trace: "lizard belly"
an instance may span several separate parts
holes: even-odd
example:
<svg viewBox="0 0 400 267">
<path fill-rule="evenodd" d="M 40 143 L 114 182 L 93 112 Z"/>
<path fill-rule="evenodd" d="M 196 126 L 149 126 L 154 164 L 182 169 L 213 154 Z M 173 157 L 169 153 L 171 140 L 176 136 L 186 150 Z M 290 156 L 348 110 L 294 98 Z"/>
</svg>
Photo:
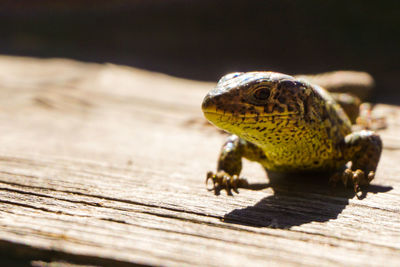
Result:
<svg viewBox="0 0 400 267">
<path fill-rule="evenodd" d="M 279 143 L 271 143 L 263 147 L 267 160 L 266 162 L 262 162 L 262 165 L 269 170 L 276 171 L 290 172 L 301 171 L 326 171 L 336 169 L 343 165 L 345 163 L 343 159 L 341 159 L 341 152 L 336 149 L 332 140 L 325 138 L 318 138 L 316 134 L 304 134 L 302 137 L 295 141 L 288 139 L 285 143 L 285 139 L 281 139 Z"/>
</svg>

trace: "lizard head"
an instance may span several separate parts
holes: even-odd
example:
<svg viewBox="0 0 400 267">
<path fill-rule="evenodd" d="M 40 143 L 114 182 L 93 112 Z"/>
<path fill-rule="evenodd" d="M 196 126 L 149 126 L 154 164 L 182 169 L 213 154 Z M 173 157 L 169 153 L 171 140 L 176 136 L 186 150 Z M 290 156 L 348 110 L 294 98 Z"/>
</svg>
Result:
<svg viewBox="0 0 400 267">
<path fill-rule="evenodd" d="M 310 97 L 314 92 L 309 84 L 303 81 L 298 80 L 291 76 L 279 73 L 271 72 L 250 72 L 246 73 L 231 73 L 222 77 L 215 88 L 208 93 L 204 99 L 202 105 L 202 109 L 206 118 L 218 127 L 224 130 L 237 135 L 249 141 L 257 143 L 264 143 L 261 133 L 265 138 L 267 134 L 277 130 L 281 130 L 297 127 L 298 123 L 308 112 Z"/>
</svg>

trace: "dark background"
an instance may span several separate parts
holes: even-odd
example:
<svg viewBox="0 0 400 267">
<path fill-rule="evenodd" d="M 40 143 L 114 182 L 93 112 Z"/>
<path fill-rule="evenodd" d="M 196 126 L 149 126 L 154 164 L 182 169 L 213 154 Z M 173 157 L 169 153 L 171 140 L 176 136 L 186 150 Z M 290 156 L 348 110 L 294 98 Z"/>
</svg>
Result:
<svg viewBox="0 0 400 267">
<path fill-rule="evenodd" d="M 0 54 L 45 57 L 64 57 L 93 62 L 108 62 L 123 64 L 192 79 L 215 81 L 224 74 L 231 71 L 272 70 L 290 74 L 313 73 L 342 69 L 367 71 L 373 75 L 377 83 L 377 89 L 372 101 L 400 104 L 399 82 L 400 76 L 400 0 L 388 1 L 292 1 L 288 0 L 264 1 L 200 1 L 180 0 L 166 1 L 143 0 L 139 1 L 117 0 L 101 0 L 95 1 L 81 0 L 37 1 L 0 1 Z"/>
</svg>

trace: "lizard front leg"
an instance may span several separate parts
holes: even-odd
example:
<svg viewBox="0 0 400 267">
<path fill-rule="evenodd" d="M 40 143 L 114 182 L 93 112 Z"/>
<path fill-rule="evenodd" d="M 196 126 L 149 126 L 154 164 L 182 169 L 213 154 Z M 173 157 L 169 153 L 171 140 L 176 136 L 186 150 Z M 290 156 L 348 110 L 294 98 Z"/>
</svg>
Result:
<svg viewBox="0 0 400 267">
<path fill-rule="evenodd" d="M 230 135 L 223 146 L 218 161 L 217 170 L 216 174 L 210 171 L 207 173 L 206 184 L 211 179 L 213 183 L 213 187 L 211 190 L 217 191 L 219 187 L 224 187 L 228 194 L 231 194 L 231 189 L 238 194 L 238 187 L 245 187 L 248 185 L 247 180 L 243 178 L 238 178 L 242 169 L 242 158 L 244 157 L 250 160 L 258 160 L 266 158 L 264 152 L 259 148 L 253 144 L 242 139 L 235 135 Z"/>
<path fill-rule="evenodd" d="M 343 147 L 343 151 L 346 158 L 349 158 L 352 164 L 350 168 L 346 168 L 343 172 L 334 174 L 331 178 L 331 182 L 335 183 L 341 179 L 346 186 L 349 179 L 353 183 L 355 193 L 359 191 L 361 187 L 369 185 L 374 178 L 376 169 L 379 161 L 382 149 L 382 142 L 379 136 L 371 131 L 362 130 L 358 132 L 353 132 L 345 137 Z"/>
</svg>

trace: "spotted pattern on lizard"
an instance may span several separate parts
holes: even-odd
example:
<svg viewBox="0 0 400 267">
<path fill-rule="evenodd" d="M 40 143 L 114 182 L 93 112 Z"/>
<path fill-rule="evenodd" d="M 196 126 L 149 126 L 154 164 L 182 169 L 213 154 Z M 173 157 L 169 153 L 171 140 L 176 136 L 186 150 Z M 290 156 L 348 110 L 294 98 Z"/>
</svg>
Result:
<svg viewBox="0 0 400 267">
<path fill-rule="evenodd" d="M 221 78 L 216 87 L 207 94 L 203 101 L 202 106 L 205 117 L 216 126 L 232 134 L 223 146 L 219 160 L 216 174 L 210 171 L 207 175 L 207 180 L 211 178 L 215 185 L 225 186 L 229 193 L 231 187 L 236 191 L 242 181 L 239 177 L 242 166 L 241 159 L 244 157 L 260 163 L 268 170 L 280 172 L 328 171 L 332 173 L 331 182 L 335 183 L 340 180 L 353 185 L 355 191 L 359 191 L 362 186 L 368 185 L 375 175 L 376 168 L 381 154 L 382 144 L 380 137 L 373 132 L 364 130 L 356 132 L 352 132 L 350 119 L 341 106 L 340 98 L 330 94 L 324 88 L 295 77 L 275 72 L 250 72 L 246 73 L 231 73 Z M 347 162 L 352 162 L 351 167 L 345 166 Z M 354 114 L 348 114 L 354 119 Z"/>
</svg>

